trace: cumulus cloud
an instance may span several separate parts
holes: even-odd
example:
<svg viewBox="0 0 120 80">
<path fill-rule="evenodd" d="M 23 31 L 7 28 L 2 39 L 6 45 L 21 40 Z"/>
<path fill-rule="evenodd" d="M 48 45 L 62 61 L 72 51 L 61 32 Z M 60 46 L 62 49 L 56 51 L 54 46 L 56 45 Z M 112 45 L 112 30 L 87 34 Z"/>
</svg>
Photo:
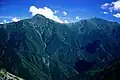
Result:
<svg viewBox="0 0 120 80">
<path fill-rule="evenodd" d="M 66 20 L 64 20 L 64 23 L 70 23 Z"/>
<path fill-rule="evenodd" d="M 58 22 L 63 23 L 63 21 L 57 16 L 55 14 L 53 10 L 47 7 L 42 8 L 38 8 L 34 6 L 30 6 L 29 12 L 30 11 L 31 12 L 33 16 L 37 14 L 39 14 L 43 15 L 47 18 L 51 19 Z"/>
<path fill-rule="evenodd" d="M 117 14 L 113 14 L 114 17 L 119 18 L 119 13 L 117 12 L 120 12 L 120 0 L 118 0 L 110 3 L 106 3 L 102 5 L 101 4 L 101 8 L 105 10 L 109 10 L 109 12 L 113 13 L 113 11 L 118 13 Z M 104 14 L 109 14 L 105 12 Z"/>
<path fill-rule="evenodd" d="M 113 14 L 114 17 L 119 18 L 120 18 L 120 13 L 116 13 L 118 14 Z"/>
<path fill-rule="evenodd" d="M 10 21 L 4 20 L 2 21 L 4 22 L 0 22 L 0 24 L 10 23 L 8 22 Z"/>
<path fill-rule="evenodd" d="M 0 24 L 5 24 L 2 22 L 0 22 Z"/>
<path fill-rule="evenodd" d="M 64 11 L 63 14 L 65 17 L 67 14 L 67 12 Z"/>
<path fill-rule="evenodd" d="M 8 21 L 4 20 L 3 19 L 4 23 L 8 23 L 6 22 Z"/>
<path fill-rule="evenodd" d="M 102 9 L 108 9 L 112 11 L 112 10 L 116 11 L 120 11 L 120 0 L 117 0 L 119 1 L 108 3 L 106 3 L 101 6 Z"/>
<path fill-rule="evenodd" d="M 5 20 L 2 21 L 4 22 L 0 22 L 0 24 L 2 24 L 9 23 Z"/>
<path fill-rule="evenodd" d="M 16 17 L 11 19 L 13 20 L 11 21 L 3 20 L 3 22 L 0 22 L 0 24 L 3 24 L 13 22 L 17 22 L 21 20 L 19 19 L 16 18 Z"/>
<path fill-rule="evenodd" d="M 17 22 L 21 20 L 19 18 L 18 20 L 15 16 L 15 18 L 12 18 L 12 20 L 13 22 Z"/>
<path fill-rule="evenodd" d="M 58 10 L 54 10 L 54 14 L 56 14 L 60 12 Z"/>
<path fill-rule="evenodd" d="M 76 20 L 79 21 L 80 20 L 79 16 L 76 16 Z"/>
<path fill-rule="evenodd" d="M 110 14 L 107 12 L 102 12 L 105 14 Z"/>
<path fill-rule="evenodd" d="M 102 9 L 106 9 L 110 7 L 112 7 L 112 5 L 114 4 L 106 3 L 102 5 L 101 6 Z"/>
<path fill-rule="evenodd" d="M 3 23 L 9 23 L 9 21 L 5 20 L 3 20 Z"/>
<path fill-rule="evenodd" d="M 113 6 L 115 11 L 116 10 L 120 10 L 120 0 L 119 0 L 115 2 L 113 2 L 111 3 L 115 6 Z"/>
</svg>

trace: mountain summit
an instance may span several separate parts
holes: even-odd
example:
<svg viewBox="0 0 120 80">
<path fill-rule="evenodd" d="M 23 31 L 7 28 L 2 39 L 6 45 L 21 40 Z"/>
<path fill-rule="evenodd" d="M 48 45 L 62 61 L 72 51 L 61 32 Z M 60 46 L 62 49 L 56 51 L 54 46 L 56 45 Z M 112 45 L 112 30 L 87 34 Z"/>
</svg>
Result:
<svg viewBox="0 0 120 80">
<path fill-rule="evenodd" d="M 101 19 L 93 18 L 95 19 L 82 20 L 78 22 L 74 23 L 66 24 L 61 24 L 47 18 L 41 15 L 37 15 L 33 17 L 34 18 L 19 21 L 19 22 L 0 25 L 0 67 L 5 69 L 10 72 L 27 80 L 65 80 L 82 72 L 89 71 L 87 70 L 94 69 L 99 69 L 110 65 L 111 61 L 117 58 L 119 58 L 120 54 L 119 52 L 120 48 L 120 24 L 115 22 L 106 21 Z"/>
</svg>

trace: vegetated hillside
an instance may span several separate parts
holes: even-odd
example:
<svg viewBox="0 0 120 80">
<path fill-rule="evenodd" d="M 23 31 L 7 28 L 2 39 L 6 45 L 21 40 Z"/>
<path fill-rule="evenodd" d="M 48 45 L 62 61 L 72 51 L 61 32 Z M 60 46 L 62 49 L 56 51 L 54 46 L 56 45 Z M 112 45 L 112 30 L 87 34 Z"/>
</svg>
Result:
<svg viewBox="0 0 120 80">
<path fill-rule="evenodd" d="M 90 70 L 86 72 L 83 72 L 77 75 L 73 76 L 66 80 L 120 80 L 120 60 L 115 59 L 117 60 L 113 61 L 111 65 L 107 67 L 102 68 L 97 70 Z"/>
<path fill-rule="evenodd" d="M 1 69 L 0 72 L 0 80 L 25 80 L 23 79 L 18 77 L 10 73 L 3 69 Z"/>
<path fill-rule="evenodd" d="M 100 69 L 111 64 L 111 61 L 117 58 L 119 58 L 120 53 L 119 52 L 120 48 L 120 44 L 119 40 L 120 36 L 120 24 L 115 22 L 112 22 L 104 20 L 98 18 L 94 18 L 87 20 L 82 20 L 78 22 L 74 23 L 66 24 L 62 24 L 55 22 L 52 20 L 48 19 L 41 15 L 37 15 L 33 17 L 34 18 L 19 21 L 19 22 L 0 25 L 0 68 L 4 68 L 10 72 L 23 78 L 27 80 L 64 80 L 76 75 L 82 72 L 87 71 L 90 69 Z"/>
</svg>

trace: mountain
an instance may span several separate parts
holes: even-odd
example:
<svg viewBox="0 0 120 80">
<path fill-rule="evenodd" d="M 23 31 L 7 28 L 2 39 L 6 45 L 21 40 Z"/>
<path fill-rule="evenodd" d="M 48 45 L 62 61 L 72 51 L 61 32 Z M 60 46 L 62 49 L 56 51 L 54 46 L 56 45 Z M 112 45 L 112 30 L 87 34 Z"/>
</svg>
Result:
<svg viewBox="0 0 120 80">
<path fill-rule="evenodd" d="M 1 69 L 0 72 L 0 80 L 25 80 L 23 79 L 18 77 L 10 73 L 3 69 Z"/>
<path fill-rule="evenodd" d="M 86 72 L 83 72 L 77 75 L 73 76 L 66 80 L 119 80 L 120 78 L 120 60 L 116 59 L 118 60 L 114 60 L 110 66 L 97 70 L 90 70 Z"/>
<path fill-rule="evenodd" d="M 16 22 L 5 24 L 1 24 L 0 27 L 0 68 L 3 68 L 7 70 L 7 71 L 20 77 L 27 80 L 64 80 L 68 79 L 72 76 L 75 76 L 83 72 L 90 70 L 95 70 L 103 68 L 111 65 L 113 60 L 115 59 L 119 59 L 120 53 L 119 54 L 120 46 L 120 31 L 120 24 L 116 22 L 112 22 L 98 18 L 94 18 L 78 21 L 80 22 L 66 24 L 62 24 L 49 19 L 41 15 L 35 15 L 34 17 Z"/>
</svg>

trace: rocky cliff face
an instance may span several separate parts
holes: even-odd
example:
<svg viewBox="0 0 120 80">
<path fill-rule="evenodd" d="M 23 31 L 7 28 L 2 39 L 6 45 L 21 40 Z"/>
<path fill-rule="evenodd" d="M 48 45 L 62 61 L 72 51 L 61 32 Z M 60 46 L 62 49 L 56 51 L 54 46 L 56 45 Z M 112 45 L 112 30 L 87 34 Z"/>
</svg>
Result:
<svg viewBox="0 0 120 80">
<path fill-rule="evenodd" d="M 87 71 L 90 69 L 97 69 L 102 68 L 109 65 L 112 60 L 118 58 L 119 58 L 120 53 L 119 52 L 120 48 L 120 44 L 119 40 L 120 32 L 119 33 L 120 28 L 120 24 L 115 22 L 111 22 L 97 18 L 93 18 L 88 20 L 82 20 L 78 22 L 74 23 L 66 24 L 61 24 L 48 19 L 41 15 L 37 15 L 33 17 L 33 18 L 20 21 L 19 22 L 0 25 L 0 67 L 5 69 L 25 79 L 30 80 L 64 80 L 81 72 Z"/>
</svg>

